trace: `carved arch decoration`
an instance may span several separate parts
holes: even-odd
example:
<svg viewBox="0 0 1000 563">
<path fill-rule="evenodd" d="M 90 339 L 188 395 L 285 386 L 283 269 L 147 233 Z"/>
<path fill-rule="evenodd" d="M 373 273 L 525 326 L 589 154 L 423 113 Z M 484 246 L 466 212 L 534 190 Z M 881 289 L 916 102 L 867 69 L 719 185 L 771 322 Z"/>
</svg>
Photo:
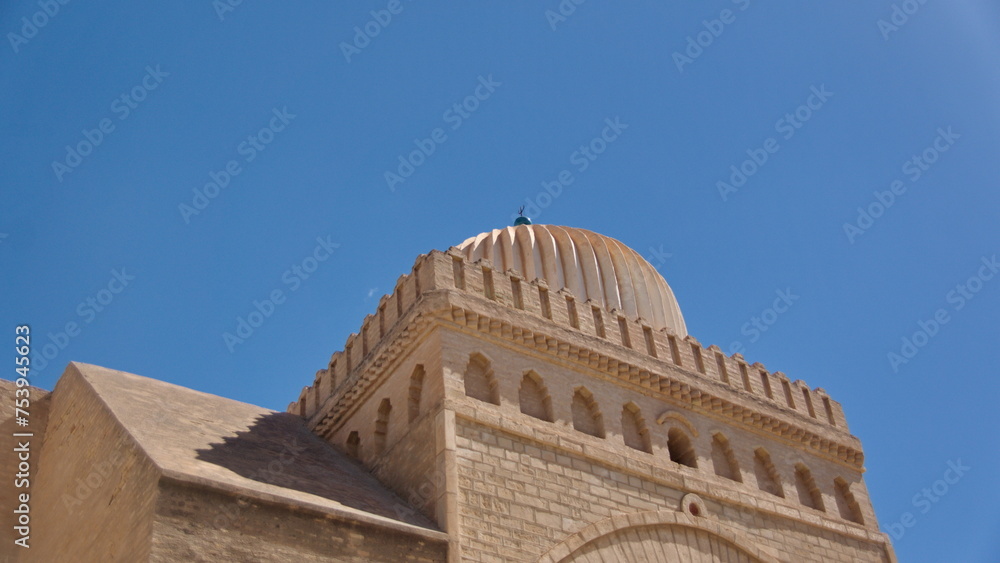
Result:
<svg viewBox="0 0 1000 563">
<path fill-rule="evenodd" d="M 679 412 L 672 410 L 666 410 L 659 415 L 656 419 L 657 424 L 663 425 L 669 422 L 678 424 L 684 427 L 693 438 L 698 438 L 699 433 L 695 426 L 685 417 Z"/>
<path fill-rule="evenodd" d="M 719 560 L 712 554 L 724 554 L 728 556 L 727 561 L 751 563 L 778 563 L 777 556 L 753 544 L 746 535 L 710 520 L 675 511 L 660 511 L 618 515 L 592 524 L 569 536 L 551 549 L 539 559 L 539 563 L 581 563 L 595 561 L 620 560 L 622 554 L 634 556 L 630 560 L 654 563 L 667 563 L 680 560 L 695 563 L 706 563 Z M 711 545 L 712 552 L 704 553 L 704 545 Z"/>
</svg>

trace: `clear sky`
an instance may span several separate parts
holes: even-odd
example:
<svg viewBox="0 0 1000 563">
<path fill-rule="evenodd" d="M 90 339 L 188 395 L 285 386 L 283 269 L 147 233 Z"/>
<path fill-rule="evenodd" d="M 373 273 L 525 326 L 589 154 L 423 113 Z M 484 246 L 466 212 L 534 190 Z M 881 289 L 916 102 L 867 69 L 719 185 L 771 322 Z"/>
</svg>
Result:
<svg viewBox="0 0 1000 563">
<path fill-rule="evenodd" d="M 98 364 L 277 409 L 285 409 L 421 252 L 447 248 L 483 231 L 508 224 L 521 204 L 538 223 L 567 224 L 616 237 L 649 258 L 672 285 L 693 336 L 825 389 L 845 406 L 848 421 L 865 446 L 868 484 L 883 530 L 893 531 L 900 561 L 1000 562 L 998 363 L 1000 303 L 998 193 L 1000 130 L 1000 6 L 983 0 L 786 3 L 779 7 L 754 0 L 695 2 L 461 2 L 241 3 L 15 2 L 0 5 L 0 187 L 1 327 L 13 341 L 15 324 L 31 324 L 36 354 L 35 384 L 50 389 L 69 360 Z M 257 308 L 270 312 L 241 342 L 225 337 Z M 943 483 L 950 463 L 968 466 L 954 484 Z M 265 302 L 277 290 L 282 301 L 271 309 Z"/>
</svg>

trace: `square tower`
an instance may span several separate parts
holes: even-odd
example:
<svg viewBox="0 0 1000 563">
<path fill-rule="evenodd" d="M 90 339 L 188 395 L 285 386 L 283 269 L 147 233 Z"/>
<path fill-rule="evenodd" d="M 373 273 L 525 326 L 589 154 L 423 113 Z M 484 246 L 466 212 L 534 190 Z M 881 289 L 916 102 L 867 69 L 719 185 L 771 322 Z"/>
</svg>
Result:
<svg viewBox="0 0 1000 563">
<path fill-rule="evenodd" d="M 579 229 L 522 225 L 477 236 L 458 247 L 421 256 L 365 321 L 288 409 L 304 418 L 314 433 L 363 463 L 382 483 L 408 501 L 399 511 L 419 510 L 449 536 L 448 561 L 760 561 L 817 562 L 896 561 L 887 536 L 880 532 L 863 479 L 863 453 L 859 440 L 850 434 L 841 406 L 823 391 L 700 343 L 688 336 L 672 293 L 654 268 L 618 241 Z"/>
</svg>

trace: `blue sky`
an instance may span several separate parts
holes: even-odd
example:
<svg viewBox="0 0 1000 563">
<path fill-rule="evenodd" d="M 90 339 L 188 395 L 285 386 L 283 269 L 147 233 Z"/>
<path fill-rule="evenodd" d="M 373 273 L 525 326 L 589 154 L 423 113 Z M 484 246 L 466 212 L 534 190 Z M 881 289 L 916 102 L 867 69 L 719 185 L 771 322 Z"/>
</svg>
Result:
<svg viewBox="0 0 1000 563">
<path fill-rule="evenodd" d="M 34 383 L 50 389 L 67 361 L 107 366 L 282 410 L 420 255 L 507 223 L 521 204 L 541 223 L 572 225 L 616 237 L 649 258 L 673 287 L 694 337 L 728 351 L 739 344 L 747 358 L 826 390 L 844 404 L 851 428 L 865 446 L 868 485 L 883 529 L 903 529 L 895 543 L 900 561 L 1000 561 L 997 413 L 1000 280 L 990 262 L 999 253 L 1000 6 L 984 1 L 765 4 L 756 0 L 671 3 L 564 2 L 562 17 L 558 2 L 500 3 L 357 2 L 347 6 L 246 1 L 225 11 L 207 1 L 157 6 L 110 2 L 51 4 L 17 1 L 0 6 L 0 27 L 8 43 L 0 49 L 0 259 L 4 273 L 0 317 L 6 327 L 31 323 L 36 353 L 51 345 Z M 223 337 L 277 289 L 284 299 L 244 342 L 228 344 Z M 919 498 L 958 460 L 971 468 L 932 504 Z M 797 296 L 786 313 L 767 314 L 780 290 Z M 907 511 L 913 527 L 897 527 Z"/>
</svg>

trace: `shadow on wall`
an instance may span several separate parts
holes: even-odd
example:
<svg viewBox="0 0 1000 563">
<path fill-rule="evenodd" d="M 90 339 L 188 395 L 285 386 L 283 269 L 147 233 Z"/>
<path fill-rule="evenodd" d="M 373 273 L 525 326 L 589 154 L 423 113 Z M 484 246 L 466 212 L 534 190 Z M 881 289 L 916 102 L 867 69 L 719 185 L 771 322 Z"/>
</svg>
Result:
<svg viewBox="0 0 1000 563">
<path fill-rule="evenodd" d="M 433 523 L 411 508 L 409 504 L 386 488 L 361 465 L 312 433 L 301 418 L 289 413 L 272 413 L 258 418 L 251 428 L 206 449 L 197 450 L 197 460 L 225 468 L 247 479 L 257 482 L 314 495 L 337 502 L 349 507 L 426 528 L 438 530 Z"/>
</svg>

